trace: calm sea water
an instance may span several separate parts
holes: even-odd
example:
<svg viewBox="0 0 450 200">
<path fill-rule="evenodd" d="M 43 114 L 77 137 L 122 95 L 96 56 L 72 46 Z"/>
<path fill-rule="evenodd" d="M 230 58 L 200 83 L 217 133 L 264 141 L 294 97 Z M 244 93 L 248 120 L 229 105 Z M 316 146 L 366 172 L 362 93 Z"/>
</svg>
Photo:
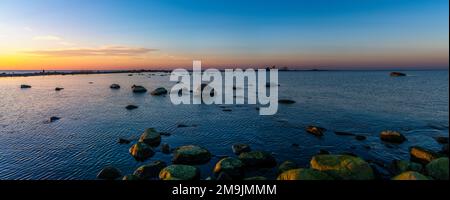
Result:
<svg viewBox="0 0 450 200">
<path fill-rule="evenodd" d="M 420 145 L 437 151 L 442 148 L 433 138 L 437 136 L 448 136 L 449 98 L 449 71 L 409 71 L 407 77 L 391 78 L 386 71 L 330 71 L 326 72 L 279 72 L 280 98 L 294 99 L 298 103 L 291 105 L 280 105 L 278 114 L 271 116 L 260 116 L 254 105 L 231 105 L 232 112 L 224 112 L 219 105 L 187 105 L 175 106 L 171 104 L 169 97 L 156 97 L 146 94 L 132 94 L 130 87 L 134 84 L 140 84 L 151 90 L 161 86 L 168 88 L 174 84 L 168 80 L 168 76 L 161 76 L 113 74 L 0 78 L 0 179 L 95 179 L 97 174 L 104 166 L 114 165 L 126 174 L 131 173 L 142 164 L 158 159 L 170 162 L 171 156 L 157 152 L 154 157 L 143 163 L 135 161 L 128 153 L 129 145 L 121 145 L 117 143 L 118 138 L 138 138 L 145 128 L 154 127 L 158 130 L 173 133 L 168 137 L 163 137 L 163 142 L 175 147 L 190 144 L 202 145 L 216 155 L 232 155 L 231 144 L 238 142 L 249 143 L 253 150 L 272 151 L 279 162 L 290 159 L 307 168 L 312 156 L 323 148 L 333 153 L 352 152 L 365 159 L 388 163 L 394 159 L 409 159 L 408 148 L 413 145 Z M 388 145 L 379 141 L 379 132 L 387 129 L 398 130 L 405 134 L 409 141 L 399 145 Z M 304 127 L 311 124 L 318 125 L 328 129 L 324 137 L 317 138 L 305 132 Z M 333 130 L 364 134 L 368 140 L 358 141 L 351 137 L 334 135 Z M 200 166 L 203 177 L 208 177 L 217 158 L 213 158 L 209 164 Z M 119 83 L 123 88 L 116 91 L 108 89 L 111 83 Z M 127 111 L 124 107 L 129 104 L 139 105 L 137 110 Z M 53 115 L 62 119 L 53 123 L 45 123 Z M 273 170 L 259 172 L 270 178 L 274 177 Z M 31 84 L 33 88 L 24 90 L 19 88 L 20 84 Z M 177 129 L 179 123 L 197 126 Z M 55 92 L 54 87 L 65 87 L 63 91 Z M 298 143 L 300 147 L 293 147 L 292 143 Z"/>
</svg>

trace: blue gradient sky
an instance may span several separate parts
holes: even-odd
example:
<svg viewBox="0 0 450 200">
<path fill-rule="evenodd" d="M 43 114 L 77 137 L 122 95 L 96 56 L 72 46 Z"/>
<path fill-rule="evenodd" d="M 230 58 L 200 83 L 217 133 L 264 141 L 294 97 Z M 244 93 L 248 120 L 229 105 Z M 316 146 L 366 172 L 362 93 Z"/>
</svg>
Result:
<svg viewBox="0 0 450 200">
<path fill-rule="evenodd" d="M 2 0 L 0 6 L 0 69 L 40 69 L 42 65 L 57 69 L 157 68 L 189 66 L 193 59 L 202 59 L 207 66 L 223 67 L 236 66 L 254 67 L 272 65 L 306 68 L 335 68 L 339 69 L 358 68 L 448 68 L 449 40 L 449 0 L 308 0 L 248 1 L 226 0 L 154 0 L 150 1 L 138 0 L 127 1 L 119 0 Z"/>
</svg>

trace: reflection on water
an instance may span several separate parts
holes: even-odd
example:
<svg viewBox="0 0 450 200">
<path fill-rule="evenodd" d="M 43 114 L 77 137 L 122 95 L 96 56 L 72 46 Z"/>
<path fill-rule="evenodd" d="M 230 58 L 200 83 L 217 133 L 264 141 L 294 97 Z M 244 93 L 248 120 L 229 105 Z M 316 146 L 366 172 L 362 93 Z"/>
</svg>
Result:
<svg viewBox="0 0 450 200">
<path fill-rule="evenodd" d="M 222 105 L 172 105 L 169 98 L 132 93 L 130 88 L 133 84 L 145 86 L 150 91 L 159 87 L 169 88 L 173 85 L 168 76 L 161 76 L 117 74 L 0 78 L 0 179 L 94 179 L 99 170 L 107 165 L 114 165 L 126 173 L 131 173 L 142 164 L 134 160 L 128 153 L 129 145 L 121 145 L 117 143 L 118 138 L 137 138 L 147 127 L 154 127 L 158 130 L 173 134 L 163 138 L 163 143 L 167 143 L 174 147 L 187 144 L 202 145 L 216 155 L 232 155 L 231 144 L 238 142 L 251 144 L 252 149 L 273 152 L 278 161 L 293 160 L 306 167 L 312 155 L 323 149 L 333 153 L 352 152 L 366 159 L 388 162 L 393 159 L 408 159 L 408 146 L 419 145 L 437 150 L 442 147 L 432 138 L 436 136 L 448 136 L 448 86 L 448 71 L 410 71 L 411 76 L 398 78 L 389 77 L 389 72 L 279 72 L 280 85 L 279 92 L 280 98 L 296 100 L 296 104 L 279 106 L 278 115 L 261 117 L 255 105 L 230 105 L 231 112 L 225 112 Z M 401 145 L 387 145 L 379 141 L 378 133 L 386 129 L 400 130 L 409 140 Z M 304 132 L 304 127 L 311 124 L 318 125 L 328 129 L 323 138 L 317 138 Z M 368 138 L 364 141 L 358 141 L 351 137 L 334 135 L 333 130 L 363 134 Z M 217 158 L 202 167 L 202 177 L 208 176 Z M 170 162 L 171 156 L 158 152 L 149 161 L 159 159 Z M 113 82 L 123 86 L 120 90 L 108 89 Z M 62 117 L 58 122 L 46 123 L 51 116 Z M 138 109 L 129 111 L 124 108 L 130 104 L 139 105 Z M 32 84 L 32 89 L 19 89 L 20 84 Z M 54 87 L 64 87 L 62 91 L 56 92 Z M 182 128 L 177 124 L 196 125 Z M 269 171 L 266 176 L 274 175 Z"/>
</svg>

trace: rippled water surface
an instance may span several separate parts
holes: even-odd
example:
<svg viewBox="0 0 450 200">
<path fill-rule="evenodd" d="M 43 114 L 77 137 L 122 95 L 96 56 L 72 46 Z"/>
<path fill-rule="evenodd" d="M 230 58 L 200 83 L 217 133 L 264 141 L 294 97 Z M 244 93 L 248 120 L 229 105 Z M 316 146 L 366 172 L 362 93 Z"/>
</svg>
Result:
<svg viewBox="0 0 450 200">
<path fill-rule="evenodd" d="M 279 106 L 278 114 L 271 116 L 260 116 L 254 105 L 231 105 L 232 112 L 226 112 L 218 105 L 173 105 L 168 97 L 157 97 L 146 94 L 133 94 L 130 87 L 134 84 L 142 85 L 151 90 L 161 86 L 168 88 L 174 84 L 167 76 L 159 76 L 118 74 L 0 78 L 0 179 L 95 179 L 96 175 L 104 166 L 114 165 L 127 174 L 143 164 L 134 160 L 128 153 L 130 145 L 121 145 L 117 143 L 118 138 L 138 138 L 145 128 L 154 127 L 159 131 L 170 132 L 171 136 L 163 137 L 163 142 L 175 147 L 190 144 L 202 145 L 216 155 L 232 155 L 231 144 L 238 142 L 249 143 L 253 150 L 265 150 L 273 153 L 279 162 L 288 159 L 307 167 L 311 157 L 322 148 L 333 153 L 352 152 L 368 160 L 374 160 L 387 163 L 393 159 L 408 159 L 408 146 L 419 145 L 440 151 L 441 147 L 433 138 L 437 136 L 448 136 L 449 98 L 448 71 L 408 71 L 409 77 L 390 78 L 388 71 L 330 72 L 279 72 L 280 97 L 295 100 L 296 104 Z M 405 134 L 409 141 L 399 145 L 391 145 L 379 142 L 379 132 L 387 129 L 398 130 Z M 306 133 L 303 128 L 311 123 L 328 129 L 324 137 L 318 138 Z M 358 141 L 351 137 L 334 135 L 335 130 L 367 135 L 367 141 Z M 209 164 L 200 166 L 203 177 L 208 177 L 217 158 L 213 158 Z M 147 162 L 160 159 L 170 163 L 171 156 L 159 152 Z M 111 83 L 121 84 L 122 89 L 115 91 L 108 88 Z M 138 109 L 131 111 L 124 109 L 127 104 L 139 105 Z M 46 123 L 51 116 L 62 117 L 58 122 Z M 32 84 L 32 89 L 19 89 L 20 84 Z M 61 92 L 55 92 L 54 87 L 65 87 Z M 177 128 L 177 124 L 185 124 L 191 127 Z M 267 171 L 265 175 L 273 178 L 273 172 Z"/>
</svg>

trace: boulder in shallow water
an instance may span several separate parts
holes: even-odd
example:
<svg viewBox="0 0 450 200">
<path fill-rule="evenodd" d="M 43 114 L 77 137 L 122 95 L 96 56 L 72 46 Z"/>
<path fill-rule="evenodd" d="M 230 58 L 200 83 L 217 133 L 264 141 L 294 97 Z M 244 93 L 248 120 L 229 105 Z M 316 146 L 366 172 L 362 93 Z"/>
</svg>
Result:
<svg viewBox="0 0 450 200">
<path fill-rule="evenodd" d="M 22 89 L 26 89 L 31 88 L 31 87 L 32 86 L 23 84 L 19 87 Z"/>
<path fill-rule="evenodd" d="M 239 155 L 239 159 L 243 162 L 245 167 L 252 168 L 270 168 L 275 167 L 277 163 L 276 160 L 270 153 L 261 151 L 252 151 L 250 152 L 244 152 Z"/>
<path fill-rule="evenodd" d="M 407 139 L 401 133 L 396 131 L 386 130 L 387 131 L 382 131 L 380 134 L 380 138 L 381 140 L 386 142 L 395 143 L 399 144 L 404 142 Z"/>
<path fill-rule="evenodd" d="M 107 166 L 101 170 L 97 176 L 97 179 L 110 180 L 114 180 L 119 178 L 122 177 L 121 172 L 120 170 L 116 168 L 111 166 Z"/>
<path fill-rule="evenodd" d="M 297 169 L 299 168 L 298 164 L 292 161 L 287 160 L 289 161 L 284 161 L 278 168 L 278 173 L 280 174 L 286 171 L 292 170 L 293 169 Z"/>
<path fill-rule="evenodd" d="M 169 144 L 165 143 L 161 145 L 161 152 L 165 154 L 170 154 L 171 151 L 170 148 Z"/>
<path fill-rule="evenodd" d="M 218 162 L 216 164 L 214 168 L 214 173 L 216 174 L 225 173 L 233 179 L 238 179 L 242 178 L 243 174 L 243 163 L 240 159 L 229 157 L 222 159 Z"/>
<path fill-rule="evenodd" d="M 118 84 L 113 84 L 109 86 L 111 87 L 109 88 L 114 89 L 120 89 L 121 86 Z"/>
<path fill-rule="evenodd" d="M 154 161 L 150 163 L 142 166 L 135 170 L 133 174 L 134 175 L 138 177 L 143 180 L 147 180 L 151 179 L 158 178 L 160 171 L 167 166 L 165 162 L 161 161 Z"/>
<path fill-rule="evenodd" d="M 233 154 L 234 152 L 237 156 L 238 155 L 244 152 L 250 152 L 251 150 L 250 146 L 246 144 L 238 143 L 240 144 L 234 144 L 233 143 L 232 148 Z"/>
<path fill-rule="evenodd" d="M 151 92 L 151 95 L 157 96 L 162 95 L 164 95 L 168 93 L 168 92 L 165 88 L 159 87 L 161 88 L 158 88 Z"/>
<path fill-rule="evenodd" d="M 373 170 L 367 162 L 362 159 L 358 157 L 346 155 L 317 155 L 312 158 L 311 163 L 311 168 L 322 172 L 326 173 L 336 179 L 343 180 L 371 180 L 375 178 Z"/>
<path fill-rule="evenodd" d="M 61 119 L 60 117 L 53 116 L 49 118 L 51 119 L 48 121 L 53 122 L 57 121 Z"/>
<path fill-rule="evenodd" d="M 162 180 L 199 180 L 200 178 L 200 170 L 196 167 L 188 165 L 171 165 L 161 170 L 159 174 L 159 178 Z"/>
<path fill-rule="evenodd" d="M 145 87 L 136 85 L 133 85 L 132 88 L 133 93 L 143 93 L 147 92 L 147 89 Z"/>
<path fill-rule="evenodd" d="M 144 131 L 144 132 L 141 136 L 139 140 L 139 142 L 142 142 L 147 144 L 148 145 L 153 146 L 157 146 L 159 145 L 161 141 L 161 137 L 160 133 L 159 133 L 153 128 L 149 128 Z"/>
<path fill-rule="evenodd" d="M 417 172 L 411 171 L 406 171 L 408 172 L 404 172 L 392 178 L 392 180 L 431 180 L 430 178 L 424 175 Z"/>
<path fill-rule="evenodd" d="M 431 150 L 416 146 L 414 146 L 410 148 L 410 157 L 411 161 L 420 163 L 424 165 L 428 164 L 430 162 L 435 159 L 439 158 L 440 156 L 436 153 Z"/>
<path fill-rule="evenodd" d="M 186 145 L 188 146 L 183 146 L 176 148 L 174 152 L 172 161 L 176 164 L 193 164 L 191 165 L 199 164 L 203 164 L 208 162 L 211 158 L 211 153 L 207 150 L 201 147 L 193 145 Z"/>
<path fill-rule="evenodd" d="M 306 126 L 306 131 L 309 133 L 319 137 L 323 136 L 325 131 L 326 131 L 326 129 L 321 127 L 313 126 L 308 126 L 307 128 Z"/>
<path fill-rule="evenodd" d="M 392 174 L 399 174 L 408 171 L 412 171 L 421 172 L 423 168 L 421 164 L 408 161 L 404 160 L 393 160 L 390 166 L 390 170 Z"/>
<path fill-rule="evenodd" d="M 154 154 L 154 152 L 152 148 L 148 145 L 142 142 L 139 142 L 135 144 L 129 149 L 129 153 L 138 161 L 143 161 L 153 156 Z"/>
<path fill-rule="evenodd" d="M 432 161 L 428 164 L 425 166 L 427 174 L 435 179 L 440 180 L 449 180 L 449 159 L 446 157 L 441 157 L 443 158 L 439 158 Z"/>
<path fill-rule="evenodd" d="M 327 174 L 323 172 L 312 169 L 306 169 L 302 168 L 300 169 L 292 169 L 284 172 L 277 177 L 277 180 L 333 180 L 333 178 Z"/>
<path fill-rule="evenodd" d="M 397 72 L 391 72 L 390 75 L 392 77 L 402 77 L 407 75 L 405 73 Z"/>
<path fill-rule="evenodd" d="M 129 105 L 125 107 L 127 110 L 133 110 L 138 108 L 138 106 L 134 105 Z"/>
</svg>

